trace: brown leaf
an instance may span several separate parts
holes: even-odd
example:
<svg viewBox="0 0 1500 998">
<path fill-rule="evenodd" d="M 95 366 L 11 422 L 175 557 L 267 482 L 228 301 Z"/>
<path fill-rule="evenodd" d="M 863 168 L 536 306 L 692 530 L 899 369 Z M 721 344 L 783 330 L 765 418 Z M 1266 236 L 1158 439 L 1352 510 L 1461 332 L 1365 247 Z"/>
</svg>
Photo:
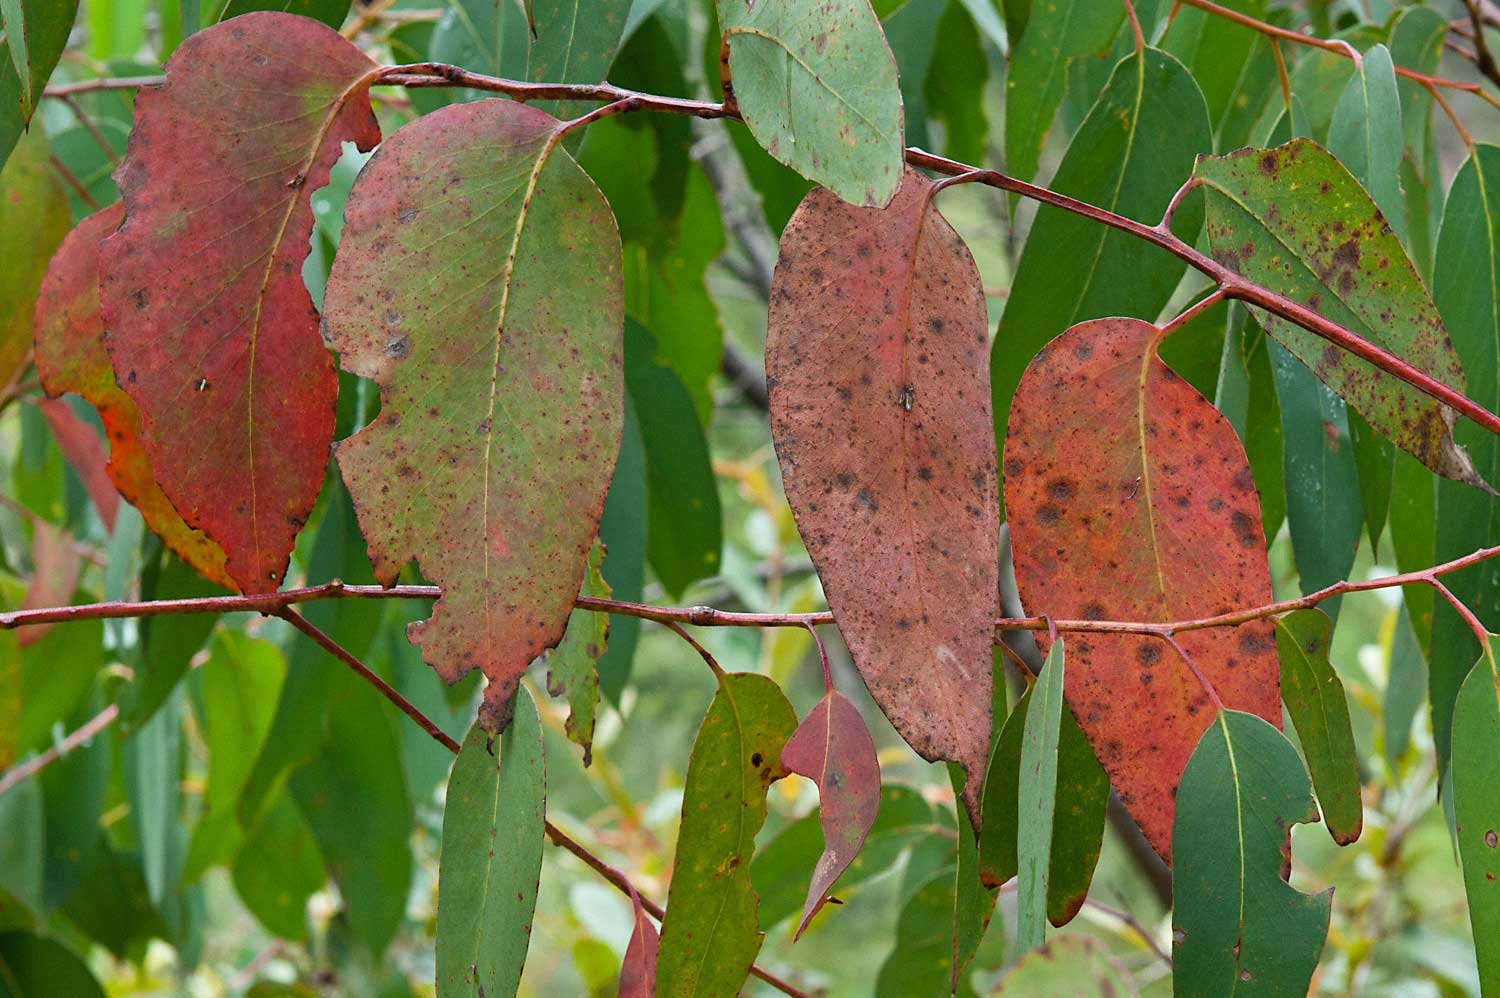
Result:
<svg viewBox="0 0 1500 998">
<path fill-rule="evenodd" d="M 38 297 L 35 354 L 38 375 L 44 389 L 54 398 L 70 391 L 78 394 L 96 407 L 110 443 L 107 481 L 99 483 L 80 470 L 96 503 L 102 502 L 106 487 L 122 496 L 139 510 L 146 524 L 181 558 L 211 581 L 230 587 L 223 550 L 203 534 L 187 525 L 157 484 L 152 466 L 141 441 L 139 412 L 130 397 L 118 386 L 106 351 L 98 285 L 99 241 L 117 228 L 123 216 L 123 206 L 117 203 L 83 220 L 65 239 L 49 266 Z M 77 468 L 83 458 L 74 456 L 56 421 L 52 426 L 64 451 Z M 113 512 L 100 516 L 112 530 Z M 64 403 L 48 403 L 42 411 L 49 413 Z M 82 427 L 96 443 L 98 438 L 86 427 Z"/>
<path fill-rule="evenodd" d="M 140 90 L 127 155 L 116 174 L 126 208 L 125 224 L 101 247 L 100 285 L 110 355 L 118 381 L 140 409 L 144 444 L 161 487 L 188 524 L 203 531 L 227 552 L 227 574 L 245 592 L 273 592 L 282 582 L 291 548 L 323 481 L 333 431 L 337 378 L 301 275 L 313 224 L 309 194 L 324 184 L 345 140 L 369 150 L 381 137 L 367 96 L 378 67 L 336 31 L 306 17 L 259 11 L 223 22 L 189 37 L 167 63 L 165 85 Z"/>
<path fill-rule="evenodd" d="M 976 823 L 990 731 L 992 622 L 997 613 L 998 510 L 989 385 L 985 304 L 978 271 L 963 241 L 931 206 L 932 182 L 910 169 L 886 209 L 855 208 L 822 189 L 810 193 L 784 230 L 770 303 L 766 355 L 772 428 L 789 502 L 856 664 L 875 699 L 903 737 L 925 759 L 959 761 L 968 772 L 963 797 Z"/>
<path fill-rule="evenodd" d="M 820 824 L 824 839 L 824 850 L 816 864 L 796 936 L 800 937 L 814 915 L 827 902 L 829 890 L 857 856 L 878 814 L 880 791 L 880 772 L 875 745 L 860 713 L 849 700 L 830 687 L 824 698 L 810 711 L 783 748 L 780 761 L 785 769 L 814 781 L 819 788 Z"/>
<path fill-rule="evenodd" d="M 657 929 L 642 905 L 638 895 L 632 889 L 631 898 L 634 910 L 634 928 L 623 959 L 618 994 L 620 998 L 653 998 L 655 991 L 659 937 Z"/>
<path fill-rule="evenodd" d="M 1257 494 L 1243 448 L 1229 421 L 1157 357 L 1162 330 L 1138 319 L 1114 318 L 1078 323 L 1051 342 L 1028 366 L 1013 404 L 1003 466 L 1018 588 L 1027 612 L 1065 618 L 1160 621 L 1195 618 L 1270 602 L 1271 591 Z M 1153 636 L 1084 633 L 1069 639 L 1065 696 L 1118 793 L 1160 855 L 1169 858 L 1176 789 L 1188 758 L 1215 714 L 1206 694 L 1170 646 Z M 1231 628 L 1185 631 L 1177 639 L 1212 683 L 1224 704 L 1280 724 L 1279 669 L 1272 623 L 1262 620 Z"/>
</svg>

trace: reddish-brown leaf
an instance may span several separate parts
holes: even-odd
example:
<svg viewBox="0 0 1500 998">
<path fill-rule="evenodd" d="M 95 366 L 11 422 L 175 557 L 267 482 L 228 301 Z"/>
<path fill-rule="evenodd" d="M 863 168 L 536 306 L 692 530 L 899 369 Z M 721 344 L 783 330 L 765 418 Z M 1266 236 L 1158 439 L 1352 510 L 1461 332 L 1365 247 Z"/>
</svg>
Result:
<svg viewBox="0 0 1500 998">
<path fill-rule="evenodd" d="M 202 530 L 225 550 L 228 576 L 245 592 L 274 591 L 282 581 L 290 550 L 321 486 L 333 432 L 337 377 L 318 330 L 318 316 L 300 277 L 313 223 L 309 194 L 324 184 L 345 140 L 369 150 L 381 138 L 367 95 L 378 68 L 358 49 L 319 21 L 263 11 L 245 15 L 198 32 L 181 45 L 166 66 L 166 84 L 139 92 L 128 152 L 116 175 L 127 211 L 124 225 L 102 245 L 100 284 L 109 352 L 118 381 L 140 409 L 144 444 L 161 487 L 189 525 Z"/>
<path fill-rule="evenodd" d="M 886 209 L 855 208 L 821 188 L 809 194 L 784 230 L 771 296 L 766 353 L 772 428 L 789 502 L 852 655 L 871 693 L 903 738 L 926 759 L 958 761 L 968 772 L 963 797 L 975 822 L 990 733 L 992 621 L 997 615 L 998 510 L 989 385 L 985 305 L 978 270 L 961 239 L 932 206 L 933 183 L 910 169 Z"/>
<path fill-rule="evenodd" d="M 1110 318 L 1076 324 L 1045 347 L 1027 368 L 1013 405 L 1003 467 L 1018 587 L 1027 612 L 1065 618 L 1161 621 L 1195 618 L 1270 602 L 1271 592 L 1257 493 L 1240 440 L 1226 418 L 1158 358 L 1161 330 L 1138 319 Z M 1065 697 L 1123 801 L 1160 855 L 1169 857 L 1176 789 L 1186 762 L 1214 714 L 1205 693 L 1170 646 L 1156 637 L 1086 633 L 1069 638 Z M 1258 620 L 1238 627 L 1183 632 L 1177 639 L 1210 681 L 1227 707 L 1257 714 L 1280 727 L 1279 670 L 1272 622 Z"/>
<path fill-rule="evenodd" d="M 32 548 L 33 571 L 20 610 L 66 605 L 70 603 L 76 587 L 81 566 L 81 557 L 65 532 L 52 524 L 38 520 L 34 525 Z M 18 645 L 25 647 L 39 641 L 53 625 L 44 624 L 36 627 L 22 628 L 17 637 Z"/>
<path fill-rule="evenodd" d="M 796 934 L 799 938 L 814 915 L 826 903 L 829 890 L 858 855 L 879 811 L 880 771 L 874 742 L 857 708 L 837 691 L 830 688 L 823 699 L 810 711 L 783 748 L 780 761 L 785 769 L 814 781 L 820 790 L 820 821 L 825 848 L 816 865 Z"/>
<path fill-rule="evenodd" d="M 634 928 L 623 959 L 618 992 L 619 998 L 653 998 L 655 991 L 659 936 L 656 927 L 643 907 L 637 894 L 632 889 L 631 896 L 634 912 Z"/>
<path fill-rule="evenodd" d="M 103 443 L 96 431 L 75 413 L 67 403 L 55 398 L 48 398 L 37 404 L 62 452 L 88 492 L 106 530 L 112 533 L 121 495 L 112 482 L 106 470 L 107 458 Z"/>
<path fill-rule="evenodd" d="M 539 110 L 508 100 L 487 100 L 434 111 L 395 133 L 363 170 L 348 199 L 345 230 L 326 293 L 326 329 L 345 369 L 378 382 L 383 404 L 377 420 L 338 446 L 338 463 L 355 504 L 377 578 L 389 585 L 412 558 L 443 591 L 430 619 L 408 630 L 426 660 L 450 683 L 476 667 L 489 679 L 479 719 L 488 731 L 504 728 L 518 679 L 535 657 L 562 638 L 584 573 L 623 432 L 623 300 L 620 239 L 604 197 L 558 142 L 560 122 Z"/>
<path fill-rule="evenodd" d="M 74 391 L 96 407 L 110 442 L 109 462 L 103 468 L 109 478 L 100 484 L 80 467 L 82 443 L 69 443 L 74 434 L 52 418 L 53 408 L 44 408 L 62 447 L 80 473 L 96 503 L 105 502 L 105 492 L 123 496 L 139 510 L 146 524 L 182 559 L 212 581 L 230 587 L 223 550 L 202 533 L 186 525 L 156 481 L 151 462 L 141 443 L 139 414 L 133 401 L 116 383 L 105 344 L 98 283 L 99 241 L 115 229 L 123 216 L 123 207 L 118 203 L 83 220 L 64 241 L 48 268 L 37 303 L 35 358 L 41 384 L 51 397 Z M 95 449 L 100 445 L 94 431 L 80 424 Z M 114 515 L 100 507 L 102 520 L 110 527 Z M 89 457 L 90 467 L 97 467 L 97 458 Z"/>
</svg>

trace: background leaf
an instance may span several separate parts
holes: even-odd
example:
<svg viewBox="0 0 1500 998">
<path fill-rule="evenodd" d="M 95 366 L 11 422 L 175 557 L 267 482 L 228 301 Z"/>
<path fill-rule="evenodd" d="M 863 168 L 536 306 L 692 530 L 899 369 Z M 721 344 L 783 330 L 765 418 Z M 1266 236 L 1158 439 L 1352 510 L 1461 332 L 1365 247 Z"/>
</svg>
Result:
<svg viewBox="0 0 1500 998">
<path fill-rule="evenodd" d="M 1043 943 L 1048 903 L 1053 822 L 1057 799 L 1058 752 L 1065 671 L 1064 640 L 1060 637 L 1052 643 L 1037 681 L 1032 707 L 1027 711 L 1023 732 L 1018 793 L 1017 859 L 1018 877 L 1016 947 L 1023 952 L 1035 949 Z"/>
<path fill-rule="evenodd" d="M 1360 837 L 1363 815 L 1357 754 L 1343 685 L 1328 659 L 1333 623 L 1319 610 L 1298 610 L 1277 619 L 1276 625 L 1277 643 L 1281 667 L 1281 693 L 1301 743 L 1323 813 L 1323 818 L 1336 842 L 1345 846 Z"/>
</svg>

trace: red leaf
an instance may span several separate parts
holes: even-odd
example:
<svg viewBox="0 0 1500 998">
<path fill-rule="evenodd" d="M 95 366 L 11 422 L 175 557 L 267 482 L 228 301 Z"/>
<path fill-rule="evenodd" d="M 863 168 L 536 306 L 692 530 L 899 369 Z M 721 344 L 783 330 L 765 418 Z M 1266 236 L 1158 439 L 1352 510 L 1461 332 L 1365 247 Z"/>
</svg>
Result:
<svg viewBox="0 0 1500 998">
<path fill-rule="evenodd" d="M 103 443 L 94 429 L 82 420 L 67 403 L 51 397 L 38 405 L 61 450 L 78 475 L 96 508 L 106 529 L 112 533 L 121 495 L 105 472 L 107 460 Z"/>
<path fill-rule="evenodd" d="M 623 300 L 620 241 L 604 197 L 558 142 L 560 122 L 540 111 L 508 100 L 486 100 L 431 112 L 397 132 L 363 170 L 348 199 L 345 230 L 326 293 L 326 329 L 345 369 L 380 383 L 383 404 L 378 419 L 338 446 L 338 463 L 353 498 L 377 578 L 389 585 L 412 558 L 443 592 L 430 617 L 408 631 L 434 669 L 451 684 L 476 667 L 489 679 L 479 721 L 491 732 L 507 725 L 515 686 L 530 662 L 562 637 L 582 580 L 623 432 Z"/>
<path fill-rule="evenodd" d="M 781 751 L 782 767 L 817 783 L 820 797 L 820 820 L 825 846 L 816 865 L 796 935 L 800 937 L 814 915 L 826 902 L 829 890 L 858 855 L 879 811 L 880 771 L 874 742 L 857 708 L 836 690 L 831 689 L 805 718 Z"/>
<path fill-rule="evenodd" d="M 1076 324 L 1042 349 L 1028 367 L 1014 400 L 1003 468 L 1018 587 L 1027 612 L 1065 618 L 1160 621 L 1195 618 L 1270 602 L 1271 591 L 1257 494 L 1241 442 L 1226 418 L 1158 358 L 1162 330 L 1138 319 L 1110 318 Z M 1158 853 L 1169 858 L 1176 789 L 1188 758 L 1214 714 L 1206 695 L 1171 647 L 1157 637 L 1086 633 L 1069 639 L 1065 696 L 1120 796 Z M 1237 627 L 1182 632 L 1177 638 L 1229 708 L 1252 712 L 1280 727 L 1279 668 L 1272 622 L 1256 621 Z"/>
<path fill-rule="evenodd" d="M 97 506 L 106 493 L 123 496 L 138 509 L 147 525 L 180 557 L 208 579 L 230 587 L 223 550 L 184 522 L 157 483 L 150 459 L 141 445 L 139 412 L 130 397 L 117 385 L 106 349 L 98 283 L 99 241 L 118 227 L 124 208 L 118 203 L 83 220 L 65 239 L 49 266 L 37 300 L 35 359 L 42 387 L 53 397 L 74 391 L 96 407 L 110 442 L 109 463 L 103 467 L 108 479 L 101 484 L 93 473 L 83 472 L 80 462 L 87 460 L 93 468 L 102 457 L 96 434 L 73 419 L 93 443 L 80 443 L 49 414 L 67 409 L 61 402 L 43 406 L 64 451 L 85 480 Z M 95 449 L 99 456 L 86 458 L 73 452 L 83 446 Z M 114 510 L 100 515 L 112 529 Z"/>
<path fill-rule="evenodd" d="M 65 532 L 49 523 L 39 520 L 34 523 L 32 550 L 34 572 L 29 582 L 20 610 L 69 605 L 77 584 L 81 565 L 80 555 Z M 39 626 L 23 628 L 17 636 L 17 642 L 22 648 L 39 641 L 54 625 L 44 624 Z"/>
<path fill-rule="evenodd" d="M 243 15 L 197 33 L 182 44 L 167 64 L 165 85 L 140 91 L 127 155 L 116 175 L 127 210 L 124 225 L 102 245 L 101 292 L 110 355 L 118 381 L 140 409 L 144 444 L 163 490 L 187 522 L 223 546 L 229 575 L 243 592 L 273 591 L 280 585 L 296 534 L 310 511 L 324 476 L 333 431 L 337 378 L 301 275 L 313 222 L 309 194 L 324 184 L 345 140 L 369 150 L 381 138 L 367 95 L 378 68 L 333 29 L 306 17 L 266 12 Z"/>
<path fill-rule="evenodd" d="M 618 994 L 620 998 L 653 998 L 655 993 L 657 960 L 659 945 L 658 931 L 642 905 L 638 896 L 632 889 L 631 896 L 634 909 L 635 925 L 625 953 L 621 971 Z"/>
<path fill-rule="evenodd" d="M 932 182 L 910 170 L 886 209 L 855 208 L 822 189 L 810 193 L 784 230 L 770 303 L 766 355 L 772 427 L 788 499 L 852 655 L 871 693 L 901 735 L 925 759 L 959 761 L 968 772 L 963 797 L 977 827 L 979 794 L 989 743 L 993 621 L 997 614 L 998 510 L 988 372 L 988 340 L 983 293 L 975 263 L 960 238 L 931 206 Z"/>
</svg>

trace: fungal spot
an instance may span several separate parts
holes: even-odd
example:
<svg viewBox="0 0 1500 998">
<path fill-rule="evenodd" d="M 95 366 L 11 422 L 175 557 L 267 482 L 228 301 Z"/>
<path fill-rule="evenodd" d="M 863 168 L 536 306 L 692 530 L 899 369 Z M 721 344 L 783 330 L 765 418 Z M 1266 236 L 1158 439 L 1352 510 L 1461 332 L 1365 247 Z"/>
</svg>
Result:
<svg viewBox="0 0 1500 998">
<path fill-rule="evenodd" d="M 1484 839 L 1486 846 L 1493 849 L 1500 845 L 1500 837 L 1493 828 L 1485 832 Z"/>
<path fill-rule="evenodd" d="M 408 356 L 409 352 L 409 338 L 403 335 L 389 341 L 385 348 L 386 354 L 393 359 L 400 360 Z"/>
<path fill-rule="evenodd" d="M 1057 523 L 1061 518 L 1061 511 L 1055 506 L 1048 504 L 1039 508 L 1037 512 L 1037 518 L 1038 522 L 1044 525 L 1052 525 Z"/>
<path fill-rule="evenodd" d="M 1064 478 L 1055 478 L 1047 484 L 1047 493 L 1050 498 L 1059 502 L 1066 502 L 1074 498 L 1076 491 L 1075 485 L 1071 480 Z"/>
<path fill-rule="evenodd" d="M 1139 643 L 1135 655 L 1138 662 L 1143 665 L 1150 666 L 1157 662 L 1161 657 L 1161 649 L 1155 641 Z"/>
<path fill-rule="evenodd" d="M 1241 510 L 1237 510 L 1230 516 L 1230 526 L 1241 546 L 1254 546 L 1258 544 L 1258 540 L 1256 536 L 1255 525 L 1250 516 Z"/>
</svg>

